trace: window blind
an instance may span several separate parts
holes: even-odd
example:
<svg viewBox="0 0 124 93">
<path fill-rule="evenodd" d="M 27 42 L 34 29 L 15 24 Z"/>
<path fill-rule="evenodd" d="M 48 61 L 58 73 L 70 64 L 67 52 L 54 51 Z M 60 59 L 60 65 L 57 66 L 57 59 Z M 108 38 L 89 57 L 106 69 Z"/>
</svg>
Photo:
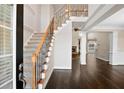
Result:
<svg viewBox="0 0 124 93">
<path fill-rule="evenodd" d="M 12 48 L 13 43 L 12 40 L 13 42 L 12 37 L 13 37 L 12 34 L 13 30 L 12 32 L 13 27 L 12 29 L 12 25 L 13 21 L 12 23 L 13 17 L 12 19 L 13 13 L 13 5 L 1 4 L 0 5 L 0 88 L 4 86 L 3 85 L 5 86 L 5 84 L 7 85 L 6 81 L 7 82 L 9 83 L 8 81 L 12 80 L 13 72 L 12 70 L 13 66 L 13 57 L 12 53 L 13 55 Z"/>
</svg>

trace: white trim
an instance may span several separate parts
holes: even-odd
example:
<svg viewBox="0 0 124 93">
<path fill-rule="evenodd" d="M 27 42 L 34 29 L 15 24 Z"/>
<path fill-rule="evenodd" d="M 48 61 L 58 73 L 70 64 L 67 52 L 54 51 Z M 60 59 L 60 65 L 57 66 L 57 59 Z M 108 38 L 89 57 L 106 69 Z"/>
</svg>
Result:
<svg viewBox="0 0 124 93">
<path fill-rule="evenodd" d="M 12 54 L 9 54 L 5 55 L 1 55 L 0 58 L 9 57 L 14 55 Z"/>
<path fill-rule="evenodd" d="M 13 9 L 13 89 L 16 89 L 16 4 L 14 4 Z"/>
<path fill-rule="evenodd" d="M 90 30 L 95 31 L 100 31 L 98 32 L 102 31 L 106 32 L 113 31 L 111 32 L 116 31 L 123 31 L 124 29 L 124 27 L 117 27 L 113 26 L 115 27 L 111 26 L 96 26 L 94 27 Z"/>
<path fill-rule="evenodd" d="M 104 59 L 106 58 L 96 57 L 98 59 L 105 61 L 110 61 L 106 59 Z"/>
<path fill-rule="evenodd" d="M 13 79 L 10 80 L 1 85 L 0 84 L 0 88 L 1 88 L 13 81 Z"/>
<path fill-rule="evenodd" d="M 54 69 L 73 69 L 70 67 L 64 67 L 54 66 Z"/>
<path fill-rule="evenodd" d="M 10 30 L 14 30 L 10 27 L 8 27 L 4 25 L 0 25 L 0 27 Z"/>
</svg>

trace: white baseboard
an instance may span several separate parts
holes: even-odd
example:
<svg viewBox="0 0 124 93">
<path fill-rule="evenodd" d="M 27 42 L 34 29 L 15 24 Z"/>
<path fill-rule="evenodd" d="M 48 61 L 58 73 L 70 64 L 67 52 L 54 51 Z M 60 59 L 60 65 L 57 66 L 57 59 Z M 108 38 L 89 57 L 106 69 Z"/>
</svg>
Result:
<svg viewBox="0 0 124 93">
<path fill-rule="evenodd" d="M 82 66 L 85 65 L 84 66 L 88 64 L 81 64 Z"/>
<path fill-rule="evenodd" d="M 109 60 L 99 57 L 95 57 L 98 59 L 105 61 L 109 61 Z"/>
<path fill-rule="evenodd" d="M 120 64 L 112 63 L 114 64 L 110 64 L 113 65 L 118 65 Z"/>
<path fill-rule="evenodd" d="M 70 67 L 54 67 L 54 69 L 73 69 Z"/>
<path fill-rule="evenodd" d="M 82 65 L 86 65 L 86 63 L 79 63 Z"/>
</svg>

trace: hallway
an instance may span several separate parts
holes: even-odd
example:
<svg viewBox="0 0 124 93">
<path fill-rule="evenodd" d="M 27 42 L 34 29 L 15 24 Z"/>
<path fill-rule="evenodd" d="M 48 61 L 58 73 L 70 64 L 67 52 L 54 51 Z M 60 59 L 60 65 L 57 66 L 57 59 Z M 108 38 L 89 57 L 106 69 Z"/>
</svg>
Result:
<svg viewBox="0 0 124 93">
<path fill-rule="evenodd" d="M 112 66 L 107 63 L 107 62 L 97 59 L 95 59 L 95 55 L 91 54 L 90 53 L 87 57 L 87 65 L 82 65 L 82 67 L 79 63 L 79 58 L 77 58 L 73 59 L 72 63 L 72 70 L 54 70 L 50 79 L 46 87 L 48 89 L 107 89 L 120 88 L 124 88 L 124 80 L 123 82 L 124 76 L 124 66 Z"/>
</svg>

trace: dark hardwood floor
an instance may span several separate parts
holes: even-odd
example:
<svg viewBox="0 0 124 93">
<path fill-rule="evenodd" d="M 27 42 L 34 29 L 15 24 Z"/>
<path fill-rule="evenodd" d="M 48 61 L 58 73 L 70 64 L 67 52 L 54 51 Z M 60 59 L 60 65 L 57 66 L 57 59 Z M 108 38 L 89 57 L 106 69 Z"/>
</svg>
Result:
<svg viewBox="0 0 124 93">
<path fill-rule="evenodd" d="M 109 63 L 95 58 L 93 54 L 89 54 L 87 57 L 87 65 L 80 65 L 79 62 L 80 62 L 79 57 L 73 58 L 72 63 L 72 70 L 54 70 L 50 79 L 46 87 L 46 89 L 113 89 L 118 88 L 116 89 L 122 88 L 123 90 L 124 86 L 124 66 L 112 66 L 108 64 Z"/>
</svg>

